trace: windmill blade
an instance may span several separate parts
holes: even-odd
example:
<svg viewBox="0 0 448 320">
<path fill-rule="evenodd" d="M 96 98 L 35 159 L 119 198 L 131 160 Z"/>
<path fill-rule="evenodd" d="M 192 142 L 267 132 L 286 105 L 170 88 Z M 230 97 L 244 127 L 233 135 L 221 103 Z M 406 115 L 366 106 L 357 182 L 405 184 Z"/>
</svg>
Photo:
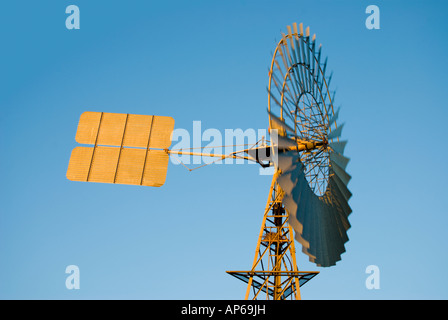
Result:
<svg viewBox="0 0 448 320">
<path fill-rule="evenodd" d="M 278 51 L 282 59 L 285 70 L 285 74 L 289 68 L 290 64 L 288 61 L 289 61 L 287 57 L 283 51 L 281 44 L 278 48 Z M 286 46 L 285 47 L 285 50 L 287 50 L 287 43 L 286 43 L 282 45 Z M 289 51 L 287 54 L 289 55 Z"/>
<path fill-rule="evenodd" d="M 317 55 L 317 59 L 316 70 L 319 69 L 320 69 L 320 65 L 322 49 L 322 45 L 320 43 Z M 319 78 L 320 72 L 317 72 L 317 81 L 315 82 L 318 82 Z"/>
<path fill-rule="evenodd" d="M 279 185 L 285 193 L 283 203 L 290 216 L 291 226 L 294 230 L 296 239 L 302 246 L 302 251 L 308 256 L 310 261 L 325 268 L 334 265 L 341 259 L 341 255 L 345 252 L 345 244 L 348 240 L 347 231 L 350 227 L 348 220 L 351 209 L 348 205 L 348 200 L 352 195 L 346 186 L 351 177 L 342 168 L 335 164 L 331 167 L 331 173 L 327 190 L 323 196 L 319 197 L 311 190 L 304 174 L 304 166 L 298 159 L 298 153 L 291 152 L 279 156 L 279 163 L 283 173 L 276 179 Z"/>
<path fill-rule="evenodd" d="M 303 247 L 308 248 L 309 248 L 309 242 L 302 238 L 301 234 L 303 230 L 303 226 L 299 221 L 295 215 L 291 214 L 289 214 L 289 219 L 288 222 L 294 230 L 298 230 L 300 231 L 295 233 L 295 240 L 299 242 Z M 297 205 L 292 196 L 285 195 L 282 201 L 285 207 L 285 208 L 292 208 L 289 210 L 287 209 L 288 213 L 290 212 L 290 210 L 293 212 L 297 212 Z"/>
<path fill-rule="evenodd" d="M 300 83 L 301 91 L 306 91 L 306 73 L 303 69 L 303 64 L 302 53 L 301 55 L 302 50 L 301 48 L 303 45 L 301 41 L 301 38 L 295 37 L 294 40 L 295 45 L 297 49 L 296 50 L 296 59 L 297 63 L 296 67 L 297 73 L 300 79 Z"/>
<path fill-rule="evenodd" d="M 293 39 L 293 34 L 291 26 L 288 25 L 287 28 L 288 33 L 288 37 L 290 41 L 290 43 L 292 50 L 296 49 L 294 48 Z"/>
<path fill-rule="evenodd" d="M 305 179 L 304 174 L 303 166 L 299 159 L 298 153 L 293 152 L 286 155 L 279 155 L 279 167 L 283 173 L 277 178 L 277 182 L 284 192 L 285 192 L 283 204 L 290 214 L 294 222 L 292 226 L 296 232 L 295 238 L 306 248 L 309 248 L 310 234 L 311 236 L 309 224 L 312 220 L 311 213 L 308 209 L 303 207 L 309 205 L 311 197 L 314 196 Z"/>
<path fill-rule="evenodd" d="M 299 32 L 300 36 L 303 36 L 303 23 L 300 23 L 299 25 L 299 29 L 300 31 Z"/>
<path fill-rule="evenodd" d="M 316 76 L 316 40 L 316 35 L 314 34 L 312 38 L 311 47 L 311 58 L 312 64 L 310 68 L 311 68 L 312 80 L 311 89 L 314 95 L 315 90 Z"/>
<path fill-rule="evenodd" d="M 272 94 L 271 89 L 270 91 L 268 87 L 267 90 L 269 94 L 269 97 L 274 100 L 275 104 L 281 108 L 282 106 L 282 105 L 277 99 L 273 93 Z M 275 82 L 274 78 L 273 79 Z"/>
<path fill-rule="evenodd" d="M 289 222 L 294 230 L 300 230 L 296 234 L 296 240 L 304 246 L 309 248 L 309 243 L 300 236 L 303 229 L 303 216 L 304 212 L 302 210 L 298 210 L 298 203 L 302 203 L 304 199 L 302 200 L 303 188 L 294 188 L 304 175 L 303 170 L 303 165 L 298 161 L 291 160 L 291 162 L 286 164 L 287 170 L 277 178 L 277 182 L 285 193 L 282 201 L 285 208 L 289 213 Z M 292 159 L 298 159 L 297 155 L 292 157 Z"/>
<path fill-rule="evenodd" d="M 343 154 L 346 146 L 347 144 L 347 140 L 342 141 L 329 143 L 329 146 L 336 152 L 340 154 Z"/>
<path fill-rule="evenodd" d="M 280 65 L 277 60 L 278 59 L 274 59 L 274 64 L 276 67 L 280 75 L 281 79 L 285 79 L 285 76 Z M 278 83 L 281 83 L 283 80 L 278 79 L 275 73 L 272 74 L 272 75 L 275 81 L 274 81 L 278 90 L 280 95 L 281 95 L 282 90 L 279 87 Z M 289 84 L 285 83 L 285 86 L 287 90 L 285 91 L 290 97 L 291 95 L 290 90 L 288 85 Z M 281 106 L 281 104 L 277 102 L 278 105 Z M 298 93 L 294 92 L 295 95 L 298 95 L 296 94 Z M 293 86 L 294 86 L 294 82 L 292 81 L 293 82 Z"/>
<path fill-rule="evenodd" d="M 293 139 L 291 139 L 287 137 L 278 136 L 278 140 L 277 144 L 278 148 L 282 149 L 286 149 L 292 147 L 297 147 L 297 142 Z"/>
<path fill-rule="evenodd" d="M 319 252 L 316 256 L 316 263 L 321 266 L 328 266 L 333 265 L 333 261 L 335 260 L 335 251 L 336 243 L 337 239 L 335 239 L 333 230 L 333 226 L 331 222 L 332 218 L 328 213 L 325 206 L 323 206 L 317 210 L 318 214 L 317 219 L 319 222 L 319 230 L 318 235 L 320 236 L 317 240 L 321 242 L 320 247 L 321 248 Z"/>
<path fill-rule="evenodd" d="M 347 217 L 342 210 L 340 205 L 340 201 L 332 202 L 333 206 L 329 206 L 328 201 L 326 204 L 327 210 L 331 213 L 330 215 L 332 219 L 332 225 L 336 227 L 333 229 L 334 235 L 333 236 L 335 240 L 333 240 L 336 245 L 335 253 L 337 251 L 337 258 L 340 259 L 340 256 L 345 250 L 344 244 L 348 241 L 347 231 L 350 226 L 349 222 Z M 335 197 L 334 189 L 328 189 L 329 197 Z"/>
<path fill-rule="evenodd" d="M 335 129 L 330 132 L 327 137 L 329 141 L 330 140 L 340 137 L 344 126 L 344 124 L 342 124 Z"/>
<path fill-rule="evenodd" d="M 331 72 L 329 77 L 328 78 L 327 83 L 327 87 L 330 88 L 331 83 L 333 75 L 333 72 Z"/>
<path fill-rule="evenodd" d="M 336 262 L 340 260 L 340 254 L 343 250 L 343 244 L 342 240 L 340 236 L 340 224 L 338 220 L 339 216 L 333 211 L 333 208 L 329 207 L 325 204 L 321 207 L 323 207 L 322 212 L 326 217 L 326 221 L 327 223 L 325 232 L 327 235 L 326 242 L 326 246 L 328 254 L 327 259 L 323 265 L 324 266 L 331 266 L 336 264 Z"/>
<path fill-rule="evenodd" d="M 288 46 L 288 42 L 287 37 L 283 32 L 282 34 L 282 38 L 283 52 L 286 53 L 286 57 L 287 65 L 285 63 L 286 74 L 290 81 L 293 91 L 295 99 L 292 100 L 296 100 L 299 95 L 300 91 L 298 87 L 297 86 L 298 80 L 294 72 L 292 72 L 294 79 L 291 77 L 291 73 L 290 70 L 291 66 L 295 64 L 296 59 L 293 47 L 293 45 L 292 40 Z M 291 49 L 289 48 L 291 45 Z M 287 81 L 287 79 L 284 80 Z M 289 87 L 288 90 L 290 90 Z"/>
<path fill-rule="evenodd" d="M 324 222 L 321 216 L 321 209 L 319 205 L 317 196 L 309 188 L 310 195 L 310 199 L 308 209 L 311 214 L 309 219 L 311 220 L 308 224 L 309 227 L 310 247 L 307 251 L 307 253 L 311 261 L 319 265 L 320 265 L 324 262 L 322 261 L 325 248 L 322 240 L 323 226 Z M 304 230 L 305 233 L 308 230 Z"/>
<path fill-rule="evenodd" d="M 277 164 L 279 169 L 284 173 L 291 169 L 296 170 L 298 166 L 302 166 L 300 170 L 303 170 L 303 165 L 298 161 L 299 157 L 298 153 L 293 152 L 289 152 L 287 153 L 283 153 L 278 155 L 277 160 Z"/>
<path fill-rule="evenodd" d="M 294 188 L 294 193 L 286 194 L 283 200 L 284 205 L 289 214 L 289 220 L 288 222 L 294 230 L 296 230 L 294 238 L 306 249 L 308 249 L 310 245 L 306 239 L 302 237 L 303 231 L 303 226 L 305 219 L 305 214 L 307 213 L 302 210 L 298 210 L 297 202 L 298 203 L 305 201 L 302 198 L 302 190 L 304 189 L 298 188 Z"/>
<path fill-rule="evenodd" d="M 338 188 L 336 184 L 333 180 L 329 180 L 329 184 L 331 192 L 329 192 L 326 198 L 328 203 L 337 208 L 337 212 L 339 216 L 339 219 L 341 223 L 341 233 L 345 242 L 349 240 L 346 233 L 351 226 L 348 218 L 352 212 L 352 210 L 348 202 L 343 200 L 344 198 Z"/>
<path fill-rule="evenodd" d="M 299 78 L 299 84 L 302 92 L 308 90 L 306 86 L 307 82 L 307 73 L 304 69 L 305 60 L 303 53 L 305 47 L 303 40 L 303 24 L 300 24 L 300 31 L 297 30 L 297 24 L 293 24 L 294 30 L 294 42 L 296 50 L 295 49 L 296 59 L 296 67 L 295 69 Z"/>
<path fill-rule="evenodd" d="M 321 251 L 316 252 L 315 257 L 313 257 L 313 261 L 320 266 L 325 267 L 329 267 L 335 265 L 337 261 L 341 260 L 341 255 L 345 252 L 345 248 L 344 244 L 349 240 L 346 234 L 347 228 L 346 219 L 338 207 L 336 202 L 326 202 L 320 201 L 318 210 L 321 214 L 317 217 L 320 229 L 319 232 L 326 236 L 316 239 L 322 241 L 321 247 Z M 334 197 L 334 195 L 329 195 L 329 193 L 333 191 L 329 189 L 331 191 L 327 191 L 327 197 Z M 316 244 L 316 248 L 320 245 Z"/>
<path fill-rule="evenodd" d="M 326 267 L 334 265 L 338 259 L 338 252 L 341 245 L 341 241 L 337 235 L 337 231 L 334 214 L 332 214 L 331 209 L 327 205 L 317 198 L 317 210 L 319 213 L 317 219 L 319 223 L 319 229 L 318 233 L 322 236 L 317 239 L 323 243 L 320 244 L 321 250 L 316 257 L 316 263 L 321 266 Z"/>
<path fill-rule="evenodd" d="M 316 259 L 318 259 L 318 250 L 320 243 L 316 240 L 319 230 L 318 221 L 317 217 L 316 212 L 316 207 L 312 205 L 313 198 L 313 194 L 308 193 L 308 200 L 304 207 L 310 218 L 308 221 L 307 226 L 304 230 L 304 234 L 308 238 L 310 243 L 310 247 L 306 250 L 303 250 L 306 248 L 302 248 L 302 252 L 303 252 L 309 256 L 309 261 L 316 263 Z"/>
<path fill-rule="evenodd" d="M 293 162 L 294 156 L 281 156 L 282 167 L 285 168 L 284 173 L 279 176 L 277 180 L 279 185 L 285 193 L 283 204 L 290 214 L 291 224 L 295 232 L 295 239 L 302 244 L 302 251 L 309 256 L 309 260 L 323 266 L 333 265 L 338 257 L 336 253 L 340 240 L 335 235 L 330 215 L 326 212 L 322 212 L 325 208 L 319 198 L 310 189 L 303 172 L 303 165 L 299 161 Z"/>
<path fill-rule="evenodd" d="M 350 159 L 341 154 L 333 152 L 330 152 L 329 159 L 330 157 L 330 165 L 334 163 L 338 164 L 341 168 L 345 170 L 347 166 Z"/>
<path fill-rule="evenodd" d="M 257 162 L 270 161 L 272 160 L 272 157 L 270 153 L 270 146 L 261 146 L 259 147 L 253 147 L 245 151 L 251 158 L 256 160 Z"/>
<path fill-rule="evenodd" d="M 272 77 L 272 79 L 274 83 L 279 95 L 281 96 L 284 93 L 288 94 L 291 98 L 292 98 L 289 87 L 287 83 L 285 83 L 285 88 L 288 90 L 283 91 L 282 87 L 283 83 L 283 78 L 281 79 L 278 78 L 276 73 L 271 73 Z M 283 105 L 280 103 L 277 104 L 281 107 Z"/>
<path fill-rule="evenodd" d="M 291 133 L 295 135 L 295 130 L 293 129 L 283 121 L 279 118 L 273 114 L 268 110 L 268 115 L 269 113 L 270 118 L 274 124 L 275 124 L 276 128 L 280 128 L 290 132 Z"/>
<path fill-rule="evenodd" d="M 347 231 L 351 226 L 349 222 L 348 218 L 352 211 L 351 207 L 349 206 L 348 202 L 343 200 L 343 195 L 339 190 L 334 180 L 330 178 L 329 183 L 329 188 L 331 191 L 326 196 L 326 202 L 331 204 L 339 208 L 338 211 L 343 228 L 342 230 Z M 348 237 L 347 240 L 348 242 Z"/>
<path fill-rule="evenodd" d="M 352 194 L 347 187 L 347 185 L 335 174 L 331 176 L 330 179 L 333 179 L 336 184 L 337 188 L 341 193 L 346 202 L 348 202 L 352 195 Z"/>
<path fill-rule="evenodd" d="M 334 104 L 336 93 L 338 91 L 334 90 L 336 91 L 333 91 L 333 95 L 334 96 L 330 97 L 331 102 L 330 100 L 331 105 L 335 105 Z"/>
<path fill-rule="evenodd" d="M 319 48 L 317 54 L 317 60 L 314 71 L 315 73 L 314 78 L 315 76 L 315 82 L 314 86 L 316 91 L 318 94 L 318 104 L 319 104 L 323 103 L 323 99 L 321 90 L 322 88 L 322 84 L 323 82 L 320 76 L 322 74 L 320 73 L 321 67 L 321 58 L 322 50 L 322 46 L 320 43 Z"/>
<path fill-rule="evenodd" d="M 325 80 L 325 77 L 328 60 L 328 57 L 326 57 L 324 63 L 322 71 L 323 79 L 324 80 Z M 325 81 L 322 81 L 322 85 L 325 82 Z"/>
<path fill-rule="evenodd" d="M 293 32 L 291 40 L 295 45 L 295 49 L 296 59 L 295 58 L 296 63 L 300 63 L 300 55 L 299 57 L 300 50 L 300 46 L 298 41 L 299 39 L 299 32 L 297 28 L 297 23 L 293 23 Z"/>
<path fill-rule="evenodd" d="M 297 26 L 297 24 L 295 21 L 292 25 L 293 27 L 293 31 L 295 35 L 298 35 L 299 34 Z"/>
<path fill-rule="evenodd" d="M 297 154 L 293 156 L 281 156 L 281 160 L 282 164 L 280 166 L 284 168 L 284 172 L 277 178 L 277 182 L 285 193 L 284 197 L 282 201 L 285 208 L 289 214 L 290 224 L 296 232 L 295 233 L 295 239 L 306 249 L 310 247 L 309 242 L 309 237 L 303 236 L 304 224 L 306 220 L 306 215 L 310 213 L 308 210 L 303 210 L 301 207 L 309 202 L 307 195 L 309 196 L 308 190 L 302 187 L 304 178 L 303 165 L 298 161 L 292 159 L 298 159 Z"/>
<path fill-rule="evenodd" d="M 329 120 L 328 128 L 331 127 L 332 124 L 335 123 L 335 122 L 338 118 L 340 109 L 339 107 L 336 112 L 334 114 Z"/>
<path fill-rule="evenodd" d="M 300 181 L 294 189 L 293 188 L 292 194 L 295 200 L 298 204 L 298 211 L 294 212 L 294 214 L 299 222 L 303 225 L 302 231 L 298 230 L 295 230 L 295 239 L 303 239 L 302 241 L 307 243 L 307 246 L 303 247 L 302 251 L 308 255 L 310 255 L 310 246 L 311 248 L 310 240 L 312 243 L 312 231 L 313 213 L 309 209 L 309 204 L 311 200 L 312 194 L 305 180 L 304 175 L 302 175 Z M 296 198 L 296 194 L 300 194 L 300 198 Z"/>
<path fill-rule="evenodd" d="M 310 91 L 310 88 L 308 88 L 308 84 L 309 82 L 308 77 L 309 77 L 308 73 L 305 69 L 305 65 L 309 65 L 309 60 L 308 62 L 306 51 L 308 51 L 308 46 L 304 36 L 303 35 L 303 27 L 301 24 L 301 30 L 300 45 L 301 51 L 300 49 L 301 56 L 300 60 L 302 63 L 302 64 L 301 68 L 303 72 L 305 77 L 304 76 L 305 83 L 305 87 L 307 91 Z"/>
<path fill-rule="evenodd" d="M 326 239 L 330 232 L 327 229 L 328 226 L 327 215 L 325 215 L 323 210 L 316 201 L 316 197 L 313 202 L 314 202 L 314 210 L 315 214 L 316 226 L 315 234 L 314 238 L 316 250 L 314 254 L 315 258 L 314 262 L 320 266 L 329 264 L 329 257 L 331 254 L 330 248 L 327 245 Z"/>
<path fill-rule="evenodd" d="M 278 183 L 281 187 L 285 194 L 290 196 L 297 182 L 295 181 L 298 180 L 294 178 L 294 173 L 290 171 L 291 172 L 286 172 L 281 175 L 277 180 Z M 293 211 L 293 208 L 289 208 Z"/>
<path fill-rule="evenodd" d="M 289 106 L 289 102 L 285 95 L 283 98 L 283 103 L 280 103 L 272 92 L 268 88 L 267 90 L 269 94 L 269 98 L 271 98 L 274 100 L 275 104 L 281 108 L 286 108 L 288 112 L 285 112 L 288 117 L 293 121 L 294 121 L 294 119 L 290 112 L 291 110 Z M 276 77 L 273 77 L 274 82 L 275 82 L 274 78 Z M 276 129 L 278 129 L 277 127 Z M 289 96 L 289 93 L 288 94 Z"/>
<path fill-rule="evenodd" d="M 306 32 L 306 45 L 307 43 L 306 50 L 306 62 L 308 69 L 310 68 L 311 64 L 310 53 L 311 49 L 310 40 L 310 29 L 311 28 L 307 27 Z M 308 87 L 311 92 L 312 88 L 311 90 L 312 83 L 311 78 L 311 73 L 309 73 L 308 81 L 309 81 Z"/>
<path fill-rule="evenodd" d="M 315 238 L 317 226 L 316 223 L 315 214 L 313 210 L 314 208 L 311 203 L 314 195 L 310 189 L 306 181 L 304 176 L 298 184 L 298 185 L 303 195 L 302 200 L 298 204 L 298 210 L 300 210 L 294 214 L 299 218 L 299 212 L 304 212 L 303 220 L 303 232 L 299 235 L 309 243 L 309 247 L 302 247 L 302 252 L 309 256 L 309 260 L 312 261 L 315 259 L 316 249 L 316 245 Z M 298 234 L 298 229 L 294 231 Z"/>
<path fill-rule="evenodd" d="M 351 176 L 342 168 L 336 163 L 332 163 L 332 168 L 334 172 L 345 185 L 347 186 L 350 180 L 351 180 Z"/>
<path fill-rule="evenodd" d="M 326 76 L 325 77 L 327 65 L 328 59 L 328 57 L 326 57 L 322 68 L 319 64 L 319 68 L 321 69 L 322 79 L 320 80 L 320 84 L 319 91 L 322 92 L 325 84 L 326 84 L 326 80 L 325 82 Z M 323 99 L 324 102 L 326 98 L 326 95 Z M 326 94 L 326 89 L 325 91 L 325 96 Z"/>
<path fill-rule="evenodd" d="M 347 201 L 344 201 L 344 198 L 339 189 L 336 183 L 333 179 L 330 179 L 329 184 L 329 192 L 325 196 L 326 203 L 330 206 L 334 208 L 334 212 L 338 219 L 338 225 L 339 233 L 343 242 L 344 243 L 348 241 L 347 231 L 351 226 L 349 222 L 348 217 L 352 211 Z"/>
<path fill-rule="evenodd" d="M 283 33 L 282 32 L 282 37 L 284 49 L 284 53 L 286 53 L 287 63 L 287 65 L 285 65 L 286 70 L 288 70 L 293 63 L 294 65 L 294 61 L 291 54 L 288 43 L 287 36 Z"/>
<path fill-rule="evenodd" d="M 303 87 L 302 80 L 298 71 L 297 51 L 299 50 L 299 47 L 295 46 L 295 38 L 293 34 L 290 26 L 287 26 L 289 42 L 289 46 L 291 51 L 291 56 L 292 60 L 291 62 L 293 67 L 293 72 L 289 72 L 292 73 L 294 78 L 293 84 L 295 91 L 295 93 L 296 97 L 300 96 L 300 92 L 304 91 L 303 90 Z M 288 41 L 286 40 L 284 36 L 284 41 Z"/>
<path fill-rule="evenodd" d="M 312 63 L 312 67 L 313 75 L 315 74 L 316 58 L 316 54 L 315 50 L 316 46 L 316 35 L 314 34 L 311 41 L 311 47 Z"/>
</svg>

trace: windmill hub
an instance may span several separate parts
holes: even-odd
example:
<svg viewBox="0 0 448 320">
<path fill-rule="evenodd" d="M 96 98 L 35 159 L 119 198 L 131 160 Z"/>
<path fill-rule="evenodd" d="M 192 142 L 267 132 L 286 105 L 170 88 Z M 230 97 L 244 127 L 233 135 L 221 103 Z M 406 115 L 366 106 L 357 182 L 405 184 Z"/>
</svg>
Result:
<svg viewBox="0 0 448 320">
<path fill-rule="evenodd" d="M 328 146 L 328 142 L 325 138 L 321 141 L 308 139 L 296 139 L 297 146 L 292 146 L 285 149 L 288 151 L 309 151 L 324 147 L 324 148 Z"/>
</svg>

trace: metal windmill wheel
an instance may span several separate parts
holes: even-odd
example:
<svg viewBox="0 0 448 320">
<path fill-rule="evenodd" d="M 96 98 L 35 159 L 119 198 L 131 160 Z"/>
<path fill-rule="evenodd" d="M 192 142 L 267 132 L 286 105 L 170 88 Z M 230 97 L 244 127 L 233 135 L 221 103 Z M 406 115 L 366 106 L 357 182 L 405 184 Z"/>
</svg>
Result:
<svg viewBox="0 0 448 320">
<path fill-rule="evenodd" d="M 334 92 L 332 96 L 329 89 L 332 76 L 326 78 L 327 59 L 321 63 L 321 46 L 316 48 L 316 36 L 310 37 L 308 27 L 304 35 L 302 23 L 297 30 L 297 25 L 293 23 L 293 29 L 287 26 L 288 34 L 282 34 L 282 38 L 277 46 L 273 56 L 269 77 L 269 85 L 268 110 L 271 130 L 277 129 L 278 135 L 275 152 L 277 156 L 276 167 L 279 172 L 278 184 L 284 192 L 283 204 L 290 215 L 289 220 L 295 231 L 295 237 L 302 245 L 304 253 L 319 266 L 327 267 L 335 264 L 345 250 L 344 244 L 348 241 L 347 231 L 350 227 L 348 217 L 351 212 L 348 202 L 351 195 L 347 185 L 351 177 L 345 170 L 349 160 L 342 154 L 347 142 L 339 140 L 344 125 L 337 125 L 338 111 L 334 113 Z"/>
</svg>

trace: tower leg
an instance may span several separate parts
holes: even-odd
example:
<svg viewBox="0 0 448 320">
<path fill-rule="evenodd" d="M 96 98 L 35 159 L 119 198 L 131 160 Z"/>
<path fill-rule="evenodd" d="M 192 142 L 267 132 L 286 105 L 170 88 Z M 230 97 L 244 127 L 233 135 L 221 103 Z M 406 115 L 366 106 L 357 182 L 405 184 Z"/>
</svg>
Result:
<svg viewBox="0 0 448 320">
<path fill-rule="evenodd" d="M 272 181 L 269 195 L 264 214 L 253 263 L 250 271 L 228 271 L 226 272 L 248 283 L 245 298 L 246 300 L 253 299 L 281 300 L 288 299 L 301 299 L 300 290 L 300 286 L 313 278 L 319 272 L 304 272 L 298 271 L 296 260 L 293 231 L 291 227 L 288 223 L 289 215 L 282 205 L 283 192 L 276 183 L 277 175 L 275 174 Z"/>
</svg>

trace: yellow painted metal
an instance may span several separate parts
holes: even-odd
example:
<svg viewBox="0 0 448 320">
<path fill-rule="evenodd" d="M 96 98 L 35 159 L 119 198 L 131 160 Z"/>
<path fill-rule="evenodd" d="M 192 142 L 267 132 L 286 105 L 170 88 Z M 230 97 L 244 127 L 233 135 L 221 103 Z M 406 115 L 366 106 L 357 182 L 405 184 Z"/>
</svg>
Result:
<svg viewBox="0 0 448 320">
<path fill-rule="evenodd" d="M 303 151 L 307 150 L 307 151 L 316 149 L 322 146 L 326 146 L 328 144 L 327 141 L 315 141 L 300 139 L 296 139 L 295 141 L 297 144 L 297 146 L 287 148 L 289 149 L 287 150 L 294 151 Z"/>
<path fill-rule="evenodd" d="M 171 142 L 171 134 L 174 128 L 174 119 L 170 117 L 111 113 L 93 112 L 84 112 L 80 118 L 76 137 L 76 141 L 80 143 L 94 145 L 93 147 L 76 147 L 72 152 L 67 171 L 67 179 L 75 181 L 110 183 L 151 186 L 159 187 L 165 183 L 169 156 L 167 152 Z"/>
<path fill-rule="evenodd" d="M 115 175 L 119 156 L 120 148 L 114 147 L 110 147 L 101 146 L 94 148 L 94 150 L 90 167 L 90 171 L 86 181 L 91 182 L 114 183 Z"/>
<path fill-rule="evenodd" d="M 271 196 L 274 190 L 275 183 L 278 176 L 278 171 L 276 171 L 273 177 L 270 188 L 269 195 L 264 214 L 260 231 L 256 248 L 255 253 L 255 255 L 251 271 L 255 271 L 255 269 L 257 266 L 259 261 L 261 241 L 263 237 L 263 235 L 265 228 L 267 216 L 268 212 L 270 211 L 272 206 L 271 201 Z M 249 278 L 249 280 L 245 296 L 245 300 L 249 300 L 250 290 L 252 286 L 253 276 Z"/>
<path fill-rule="evenodd" d="M 72 152 L 67 173 L 67 178 L 73 181 L 111 183 L 148 186 L 161 187 L 165 182 L 169 156 L 164 150 L 151 150 L 128 148 L 98 146 L 96 147 L 76 147 Z"/>
<path fill-rule="evenodd" d="M 75 147 L 72 151 L 66 176 L 69 180 L 76 181 L 86 181 L 89 174 L 90 166 L 91 161 L 94 148 L 88 147 Z"/>
<path fill-rule="evenodd" d="M 121 184 L 140 185 L 142 179 L 142 175 L 147 149 L 122 148 L 119 162 L 117 168 L 115 179 L 115 183 Z"/>
<path fill-rule="evenodd" d="M 174 119 L 170 117 L 154 116 L 149 143 L 149 148 L 162 149 L 167 149 L 171 144 L 171 135 L 173 131 L 174 127 Z"/>
<path fill-rule="evenodd" d="M 223 159 L 229 158 L 238 159 L 243 159 L 253 161 L 253 157 L 242 156 L 237 154 L 239 154 L 244 152 L 248 152 L 251 150 L 249 149 L 244 149 L 239 151 L 227 154 L 227 155 L 223 154 L 207 153 L 198 152 L 194 152 L 179 150 L 167 150 L 165 151 L 169 154 L 186 155 L 194 156 L 207 157 L 213 157 Z"/>
<path fill-rule="evenodd" d="M 153 118 L 158 118 L 158 117 L 147 115 L 139 115 L 129 114 L 128 116 L 125 134 L 123 138 L 123 146 L 130 147 L 147 148 L 148 144 L 148 139 L 150 136 L 151 129 L 153 121 Z M 172 125 L 169 131 L 165 136 L 169 138 L 171 133 L 173 129 Z"/>
<path fill-rule="evenodd" d="M 173 117 L 128 114 L 93 112 L 85 112 L 81 115 L 76 136 L 76 141 L 81 144 L 92 144 L 110 146 L 118 146 L 144 148 L 165 149 L 169 147 L 171 143 L 171 134 L 174 128 L 174 121 Z"/>
<path fill-rule="evenodd" d="M 255 255 L 251 270 L 247 271 L 228 271 L 226 272 L 246 282 L 247 286 L 245 297 L 246 300 L 253 299 L 253 300 L 266 299 L 281 300 L 286 299 L 301 300 L 300 287 L 300 281 L 307 282 L 320 272 L 313 271 L 299 271 L 297 267 L 295 246 L 292 227 L 289 224 L 289 214 L 283 207 L 282 202 L 284 193 L 280 188 L 276 182 L 279 172 L 277 171 L 273 177 L 262 223 L 255 252 Z"/>
<path fill-rule="evenodd" d="M 102 113 L 98 112 L 84 112 L 81 116 L 79 121 L 75 139 L 78 143 L 83 144 L 95 144 L 97 139 L 98 131 L 100 123 L 102 117 Z"/>
<path fill-rule="evenodd" d="M 97 145 L 117 146 L 121 146 L 122 141 L 126 124 L 126 114 L 107 113 L 103 113 L 99 129 L 98 137 L 97 141 Z"/>
</svg>

